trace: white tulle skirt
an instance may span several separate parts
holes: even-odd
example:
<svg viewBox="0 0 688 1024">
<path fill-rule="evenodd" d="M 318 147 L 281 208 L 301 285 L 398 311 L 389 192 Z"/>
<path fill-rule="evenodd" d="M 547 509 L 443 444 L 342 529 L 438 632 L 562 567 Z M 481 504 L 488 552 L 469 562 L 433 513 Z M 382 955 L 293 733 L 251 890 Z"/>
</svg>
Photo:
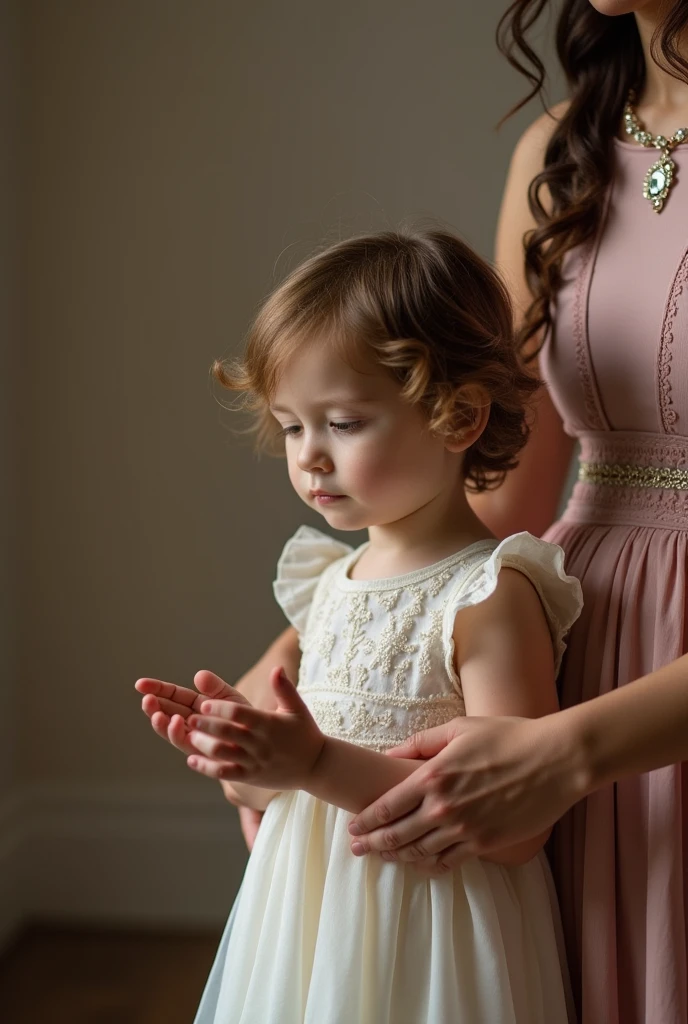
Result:
<svg viewBox="0 0 688 1024">
<path fill-rule="evenodd" d="M 278 796 L 267 810 L 197 1014 L 195 1024 L 564 1024 L 569 1021 L 567 987 L 561 961 L 557 914 L 544 855 L 520 867 L 504 867 L 474 859 L 439 879 L 424 879 L 411 867 L 351 854 L 347 827 L 352 815 L 297 791 Z"/>
</svg>

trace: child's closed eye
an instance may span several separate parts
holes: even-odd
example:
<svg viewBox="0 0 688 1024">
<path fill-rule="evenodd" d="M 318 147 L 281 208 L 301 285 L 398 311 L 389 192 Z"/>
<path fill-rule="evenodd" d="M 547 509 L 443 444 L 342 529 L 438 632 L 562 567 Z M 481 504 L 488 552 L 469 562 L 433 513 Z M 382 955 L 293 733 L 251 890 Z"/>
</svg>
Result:
<svg viewBox="0 0 688 1024">
<path fill-rule="evenodd" d="M 362 428 L 365 424 L 365 420 L 352 420 L 348 421 L 330 421 L 329 425 L 332 429 L 341 434 L 351 434 L 356 432 Z M 282 427 L 277 433 L 277 437 L 295 437 L 299 435 L 303 428 L 297 424 Z"/>
<path fill-rule="evenodd" d="M 360 429 L 364 426 L 365 421 L 361 420 L 354 420 L 350 421 L 346 421 L 330 422 L 330 426 L 340 433 L 353 433 Z"/>
</svg>

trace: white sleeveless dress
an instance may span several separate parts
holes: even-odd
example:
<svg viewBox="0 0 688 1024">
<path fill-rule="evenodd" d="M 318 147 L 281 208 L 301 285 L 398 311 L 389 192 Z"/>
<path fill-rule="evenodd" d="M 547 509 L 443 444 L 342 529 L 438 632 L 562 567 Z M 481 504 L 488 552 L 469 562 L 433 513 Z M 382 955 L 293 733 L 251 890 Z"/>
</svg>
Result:
<svg viewBox="0 0 688 1024">
<path fill-rule="evenodd" d="M 544 855 L 522 866 L 506 867 L 475 859 L 434 880 L 419 875 L 412 866 L 352 855 L 347 827 L 353 815 L 297 790 L 278 795 L 267 809 L 196 1017 L 196 1024 L 497 1024 L 566 1024 L 570 1019 L 556 905 Z M 564 650 L 563 637 L 582 609 L 579 583 L 564 573 L 562 549 L 522 533 L 501 542 L 479 542 L 440 562 L 404 576 L 379 580 L 351 580 L 348 572 L 361 553 L 313 529 L 303 526 L 285 547 L 274 587 L 277 600 L 299 633 L 303 654 L 298 688 L 323 732 L 382 752 L 417 732 L 465 713 L 460 682 L 453 669 L 453 623 L 459 609 L 485 600 L 494 590 L 502 566 L 521 570 L 537 589 L 549 621 L 557 664 Z"/>
</svg>

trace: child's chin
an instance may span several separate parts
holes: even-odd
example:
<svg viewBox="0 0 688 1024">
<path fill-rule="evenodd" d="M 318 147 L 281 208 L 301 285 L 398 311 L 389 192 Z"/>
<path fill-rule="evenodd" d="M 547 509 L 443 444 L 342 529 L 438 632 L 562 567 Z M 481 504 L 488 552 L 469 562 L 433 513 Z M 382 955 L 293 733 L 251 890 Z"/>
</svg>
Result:
<svg viewBox="0 0 688 1024">
<path fill-rule="evenodd" d="M 353 514 L 351 510 L 333 508 L 317 509 L 328 524 L 335 529 L 343 531 L 356 531 L 366 529 L 368 524 L 362 516 Z"/>
</svg>

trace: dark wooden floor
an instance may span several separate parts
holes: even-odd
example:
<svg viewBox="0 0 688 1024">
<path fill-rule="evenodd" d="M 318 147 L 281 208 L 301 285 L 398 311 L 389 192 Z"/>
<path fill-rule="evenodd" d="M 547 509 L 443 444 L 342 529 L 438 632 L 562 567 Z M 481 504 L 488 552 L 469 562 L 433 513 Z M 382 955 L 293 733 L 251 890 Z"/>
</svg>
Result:
<svg viewBox="0 0 688 1024">
<path fill-rule="evenodd" d="M 92 931 L 38 928 L 25 932 L 0 961 L 0 1021 L 4 1024 L 191 1024 L 219 939 L 219 934 L 188 935 L 119 931 Z"/>
</svg>

